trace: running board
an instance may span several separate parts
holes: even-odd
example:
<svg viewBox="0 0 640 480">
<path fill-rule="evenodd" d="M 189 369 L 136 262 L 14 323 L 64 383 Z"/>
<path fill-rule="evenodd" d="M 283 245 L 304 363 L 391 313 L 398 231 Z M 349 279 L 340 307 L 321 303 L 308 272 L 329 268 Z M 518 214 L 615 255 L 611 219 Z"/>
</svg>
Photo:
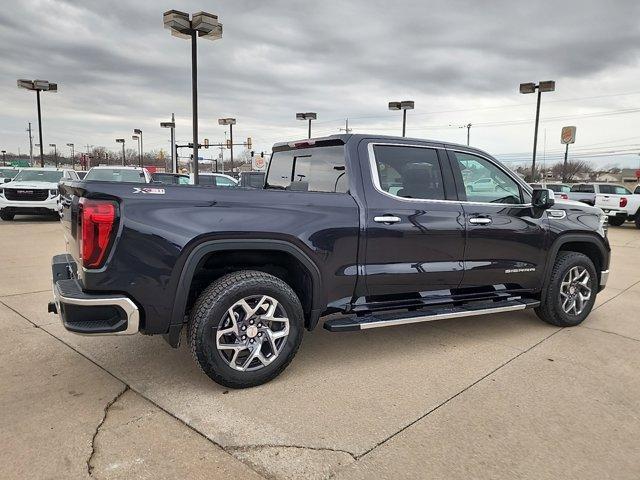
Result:
<svg viewBox="0 0 640 480">
<path fill-rule="evenodd" d="M 417 311 L 398 313 L 376 314 L 370 314 L 362 316 L 344 317 L 328 320 L 324 324 L 324 328 L 333 332 L 355 331 L 367 329 L 422 322 L 479 315 L 493 314 L 527 309 L 536 307 L 541 303 L 533 299 L 523 299 L 519 298 L 510 300 L 473 302 L 460 306 L 441 306 L 424 308 Z"/>
</svg>

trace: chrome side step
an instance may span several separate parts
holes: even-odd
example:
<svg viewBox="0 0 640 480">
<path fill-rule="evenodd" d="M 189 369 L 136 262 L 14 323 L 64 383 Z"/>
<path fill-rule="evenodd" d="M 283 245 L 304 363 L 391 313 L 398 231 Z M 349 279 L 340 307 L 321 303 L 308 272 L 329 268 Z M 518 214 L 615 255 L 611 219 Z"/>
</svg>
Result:
<svg viewBox="0 0 640 480">
<path fill-rule="evenodd" d="M 324 328 L 333 332 L 353 331 L 438 320 L 499 313 L 522 310 L 537 307 L 541 302 L 531 299 L 512 298 L 508 300 L 475 302 L 459 306 L 443 306 L 424 308 L 418 311 L 382 314 L 371 314 L 363 316 L 346 317 L 329 320 L 324 323 Z"/>
</svg>

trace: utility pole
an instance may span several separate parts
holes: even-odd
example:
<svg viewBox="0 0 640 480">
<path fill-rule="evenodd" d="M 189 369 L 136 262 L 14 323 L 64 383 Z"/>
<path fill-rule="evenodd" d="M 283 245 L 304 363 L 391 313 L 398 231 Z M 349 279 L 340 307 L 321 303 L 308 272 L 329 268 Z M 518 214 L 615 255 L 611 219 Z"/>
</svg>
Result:
<svg viewBox="0 0 640 480">
<path fill-rule="evenodd" d="M 30 154 L 30 163 L 32 167 L 33 165 L 33 139 L 31 127 L 31 122 L 29 122 L 27 131 L 29 136 Z"/>
<path fill-rule="evenodd" d="M 470 130 L 472 125 L 473 124 L 469 123 L 468 124 L 464 126 L 467 128 L 467 146 L 471 145 L 470 144 Z"/>
<path fill-rule="evenodd" d="M 347 134 L 351 133 L 353 129 L 349 128 L 349 122 L 348 117 L 345 121 L 345 128 L 339 128 L 339 131 L 343 131 Z"/>
</svg>

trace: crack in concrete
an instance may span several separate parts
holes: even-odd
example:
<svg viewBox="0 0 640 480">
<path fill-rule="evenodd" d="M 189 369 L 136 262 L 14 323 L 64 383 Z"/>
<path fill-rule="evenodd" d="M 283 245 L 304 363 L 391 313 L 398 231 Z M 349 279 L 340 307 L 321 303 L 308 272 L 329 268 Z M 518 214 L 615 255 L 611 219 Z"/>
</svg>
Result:
<svg viewBox="0 0 640 480">
<path fill-rule="evenodd" d="M 242 445 L 226 446 L 222 448 L 229 452 L 238 451 L 242 451 L 257 450 L 265 448 L 281 448 L 286 449 L 286 448 L 303 450 L 307 450 L 325 452 L 343 453 L 349 455 L 354 461 L 357 460 L 357 455 L 354 453 L 346 450 L 330 448 L 331 447 L 318 447 L 294 445 L 282 444 L 250 444 L 246 445 Z"/>
<path fill-rule="evenodd" d="M 125 393 L 129 390 L 129 386 L 125 384 L 123 389 L 110 401 L 108 402 L 104 408 L 103 416 L 101 420 L 97 426 L 92 437 L 91 444 L 91 452 L 89 457 L 86 462 L 88 475 L 92 477 L 93 470 L 94 468 L 91 463 L 95 455 L 96 451 L 96 439 L 101 428 L 106 420 L 108 413 L 110 409 L 122 396 Z"/>
</svg>

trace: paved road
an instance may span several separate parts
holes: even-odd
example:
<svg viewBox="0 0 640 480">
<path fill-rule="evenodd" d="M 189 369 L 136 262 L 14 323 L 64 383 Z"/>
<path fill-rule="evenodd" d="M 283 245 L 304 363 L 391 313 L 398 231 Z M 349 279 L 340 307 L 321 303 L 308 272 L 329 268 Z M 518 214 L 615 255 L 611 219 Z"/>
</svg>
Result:
<svg viewBox="0 0 640 480">
<path fill-rule="evenodd" d="M 333 334 L 319 329 L 307 335 L 293 364 L 275 381 L 254 389 L 235 391 L 219 387 L 198 371 L 185 348 L 171 349 L 161 338 L 140 336 L 88 338 L 68 334 L 45 308 L 50 298 L 49 257 L 65 250 L 58 222 L 24 218 L 21 222 L 0 222 L 0 319 L 4 334 L 0 338 L 0 414 L 0 478 L 137 478 L 425 478 L 637 479 L 640 471 L 640 269 L 640 231 L 628 226 L 611 229 L 610 238 L 614 249 L 609 287 L 598 298 L 597 308 L 581 328 L 560 329 L 544 324 L 531 312 L 434 322 L 355 333 Z"/>
</svg>

